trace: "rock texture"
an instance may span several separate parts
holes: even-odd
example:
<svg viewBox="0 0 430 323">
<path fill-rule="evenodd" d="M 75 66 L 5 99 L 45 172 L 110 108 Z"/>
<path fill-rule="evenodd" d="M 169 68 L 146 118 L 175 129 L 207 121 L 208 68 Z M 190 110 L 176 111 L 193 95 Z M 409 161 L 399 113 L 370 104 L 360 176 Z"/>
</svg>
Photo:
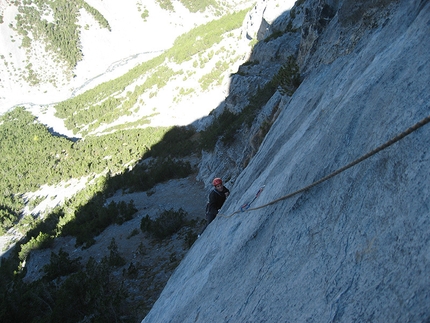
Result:
<svg viewBox="0 0 430 323">
<path fill-rule="evenodd" d="M 430 3 L 426 1 L 336 1 L 310 0 L 295 9 L 304 11 L 299 53 L 304 80 L 291 99 L 271 100 L 269 104 L 279 104 L 280 114 L 255 156 L 230 187 L 232 193 L 217 218 L 197 241 L 172 276 L 160 297 L 143 322 L 426 322 L 430 320 L 430 225 L 429 171 L 430 167 L 430 125 L 425 126 L 369 159 L 312 189 L 257 210 L 231 215 L 245 202 L 251 200 L 259 187 L 265 184 L 265 190 L 252 206 L 263 205 L 318 180 L 375 148 L 429 115 L 430 51 Z"/>
<path fill-rule="evenodd" d="M 292 20 L 290 11 L 295 1 L 290 0 L 286 1 L 271 0 L 269 1 L 259 1 L 246 17 L 240 33 L 248 39 L 261 39 L 261 30 L 266 28 L 264 40 L 255 44 L 254 48 L 245 64 L 240 65 L 236 73 L 231 75 L 228 90 L 228 95 L 222 103 L 208 116 L 198 122 L 203 122 L 213 121 L 213 117 L 222 113 L 226 109 L 236 114 L 241 112 L 249 104 L 252 97 L 270 81 L 289 57 L 298 55 L 300 42 L 300 32 L 287 32 L 289 23 L 295 25 L 300 24 L 304 16 L 304 11 L 299 11 Z M 237 129 L 237 140 L 231 145 L 226 147 L 219 141 L 217 147 L 213 152 L 202 152 L 202 158 L 197 179 L 204 182 L 207 188 L 211 190 L 211 182 L 213 178 L 222 175 L 228 186 L 233 185 L 237 177 L 255 154 L 258 148 L 262 134 L 260 128 L 265 123 L 272 123 L 279 112 L 280 101 L 290 100 L 287 98 L 282 98 L 278 92 L 259 111 L 250 129 Z M 278 37 L 271 37 L 271 33 L 279 33 Z M 201 128 L 195 123 L 197 129 Z M 272 25 L 266 23 L 271 21 Z"/>
</svg>

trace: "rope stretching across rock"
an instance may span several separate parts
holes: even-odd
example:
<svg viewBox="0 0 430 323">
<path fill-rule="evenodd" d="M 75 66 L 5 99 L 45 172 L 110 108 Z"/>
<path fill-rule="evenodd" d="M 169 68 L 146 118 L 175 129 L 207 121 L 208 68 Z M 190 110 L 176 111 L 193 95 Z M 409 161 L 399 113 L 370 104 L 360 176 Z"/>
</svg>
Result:
<svg viewBox="0 0 430 323">
<path fill-rule="evenodd" d="M 229 215 L 217 215 L 223 217 L 228 218 L 238 213 L 247 212 L 264 208 L 303 192 L 309 190 L 315 186 L 320 184 L 354 166 L 369 158 L 374 155 L 392 145 L 423 126 L 430 122 L 430 116 L 428 116 L 423 119 L 414 125 L 385 143 L 350 163 L 315 182 L 298 190 L 281 197 L 265 204 L 257 207 L 247 209 L 243 211 L 236 211 Z"/>
</svg>

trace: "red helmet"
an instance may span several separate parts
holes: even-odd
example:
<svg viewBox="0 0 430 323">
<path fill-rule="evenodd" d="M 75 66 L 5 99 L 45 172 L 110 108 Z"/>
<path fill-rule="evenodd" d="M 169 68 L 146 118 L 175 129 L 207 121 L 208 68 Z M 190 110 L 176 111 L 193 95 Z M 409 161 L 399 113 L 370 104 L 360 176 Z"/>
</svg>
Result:
<svg viewBox="0 0 430 323">
<path fill-rule="evenodd" d="M 222 184 L 222 179 L 220 178 L 215 178 L 213 181 L 213 185 L 216 186 Z"/>
</svg>

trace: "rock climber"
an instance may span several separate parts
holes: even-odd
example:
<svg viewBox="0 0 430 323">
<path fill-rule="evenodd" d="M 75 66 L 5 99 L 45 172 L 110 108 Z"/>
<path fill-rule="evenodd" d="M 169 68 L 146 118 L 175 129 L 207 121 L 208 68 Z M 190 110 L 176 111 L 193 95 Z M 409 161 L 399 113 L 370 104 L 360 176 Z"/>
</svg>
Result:
<svg viewBox="0 0 430 323">
<path fill-rule="evenodd" d="M 206 219 L 207 221 L 202 233 L 210 223 L 214 220 L 217 215 L 219 210 L 223 205 L 227 197 L 229 196 L 230 192 L 223 184 L 222 178 L 215 178 L 212 183 L 214 187 L 211 191 L 209 195 L 209 200 L 206 207 Z"/>
</svg>

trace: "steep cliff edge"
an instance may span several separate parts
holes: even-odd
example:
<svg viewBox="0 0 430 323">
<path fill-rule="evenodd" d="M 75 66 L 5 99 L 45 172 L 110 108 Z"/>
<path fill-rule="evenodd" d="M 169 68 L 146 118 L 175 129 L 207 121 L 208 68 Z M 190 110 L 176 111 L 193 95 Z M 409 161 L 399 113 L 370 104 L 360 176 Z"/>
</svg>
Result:
<svg viewBox="0 0 430 323">
<path fill-rule="evenodd" d="M 197 241 L 172 276 L 160 297 L 143 322 L 353 322 L 424 322 L 430 319 L 429 301 L 430 295 L 430 235 L 429 162 L 430 126 L 425 126 L 374 156 L 312 189 L 258 210 L 230 215 L 253 196 L 260 186 L 265 185 L 265 189 L 254 205 L 263 205 L 316 181 L 365 154 L 429 115 L 430 43 L 426 40 L 430 32 L 430 4 L 426 1 L 315 1 L 304 2 L 306 10 L 299 53 L 304 80 L 291 99 L 278 101 L 281 112 L 254 158 L 237 178 L 228 201 L 217 218 Z"/>
</svg>

